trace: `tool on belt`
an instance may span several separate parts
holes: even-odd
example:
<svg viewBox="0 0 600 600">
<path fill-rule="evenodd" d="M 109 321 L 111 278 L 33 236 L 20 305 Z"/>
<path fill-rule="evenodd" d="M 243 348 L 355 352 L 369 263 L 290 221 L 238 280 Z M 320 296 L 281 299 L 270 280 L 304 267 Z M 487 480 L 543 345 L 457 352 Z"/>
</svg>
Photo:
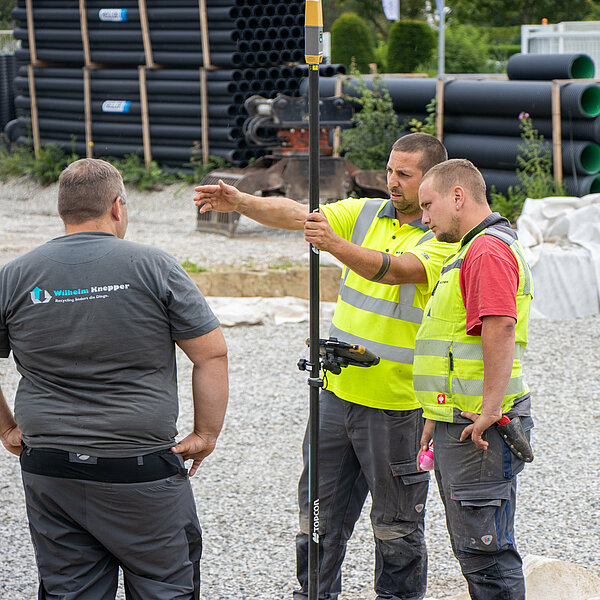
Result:
<svg viewBox="0 0 600 600">
<path fill-rule="evenodd" d="M 526 436 L 520 417 L 516 416 L 511 419 L 504 414 L 496 423 L 497 429 L 506 444 L 512 453 L 525 462 L 532 462 L 534 457 L 530 443 Z"/>
</svg>

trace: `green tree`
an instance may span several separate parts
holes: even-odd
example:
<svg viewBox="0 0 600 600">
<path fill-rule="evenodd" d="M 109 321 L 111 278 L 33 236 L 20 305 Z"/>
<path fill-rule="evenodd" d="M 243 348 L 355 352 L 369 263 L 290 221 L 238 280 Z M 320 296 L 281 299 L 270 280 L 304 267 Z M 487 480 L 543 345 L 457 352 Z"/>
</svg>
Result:
<svg viewBox="0 0 600 600">
<path fill-rule="evenodd" d="M 491 207 L 513 222 L 515 222 L 521 211 L 526 198 L 542 198 L 565 195 L 566 191 L 563 186 L 556 185 L 552 172 L 552 152 L 550 146 L 544 141 L 544 137 L 533 126 L 529 113 L 521 113 L 519 116 L 522 142 L 518 148 L 517 162 L 518 166 L 516 171 L 519 184 L 509 188 L 506 197 L 492 189 L 491 198 Z"/>
<path fill-rule="evenodd" d="M 391 148 L 399 135 L 398 121 L 389 92 L 381 79 L 375 78 L 373 82 L 373 89 L 368 89 L 364 79 L 357 77 L 355 85 L 358 97 L 353 96 L 347 99 L 359 107 L 352 118 L 353 128 L 344 130 L 342 134 L 341 150 L 349 161 L 359 168 L 364 169 L 385 169 Z M 359 73 L 354 69 L 350 70 L 356 77 Z"/>
<path fill-rule="evenodd" d="M 381 35 L 386 36 L 389 29 L 389 23 L 386 19 L 382 4 L 379 0 L 339 0 L 339 5 L 347 10 L 358 14 L 372 29 Z"/>
<path fill-rule="evenodd" d="M 423 21 L 396 21 L 390 29 L 388 45 L 387 68 L 390 73 L 409 73 L 414 71 L 417 66 L 426 63 L 430 60 L 436 44 L 435 32 Z"/>
<path fill-rule="evenodd" d="M 489 45 L 485 33 L 474 27 L 455 24 L 446 29 L 445 44 L 445 69 L 446 73 L 484 73 L 489 71 L 488 66 L 488 60 L 490 52 Z"/>
<path fill-rule="evenodd" d="M 0 25 L 4 28 L 12 28 L 12 20 L 11 13 L 12 9 L 17 6 L 17 0 L 0 0 Z"/>
<path fill-rule="evenodd" d="M 349 67 L 354 60 L 359 71 L 365 73 L 369 72 L 369 64 L 376 62 L 372 35 L 364 20 L 354 13 L 344 13 L 333 24 L 331 32 L 332 63 L 340 63 Z"/>
<path fill-rule="evenodd" d="M 451 5 L 452 10 L 451 17 L 455 18 L 460 22 L 465 24 L 501 26 L 539 23 L 542 18 L 548 18 L 549 22 L 554 22 L 592 19 L 598 10 L 598 2 L 594 0 L 571 0 L 565 2 L 553 0 L 455 0 Z"/>
</svg>

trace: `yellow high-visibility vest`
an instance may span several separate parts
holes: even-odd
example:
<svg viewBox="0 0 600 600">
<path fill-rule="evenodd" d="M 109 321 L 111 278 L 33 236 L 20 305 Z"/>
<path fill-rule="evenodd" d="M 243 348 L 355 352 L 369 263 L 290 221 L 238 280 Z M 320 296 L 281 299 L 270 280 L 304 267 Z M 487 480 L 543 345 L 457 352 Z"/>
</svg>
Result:
<svg viewBox="0 0 600 600">
<path fill-rule="evenodd" d="M 338 375 L 327 373 L 327 389 L 347 401 L 379 409 L 406 410 L 419 408 L 412 385 L 412 367 L 415 337 L 422 319 L 423 309 L 436 282 L 444 259 L 456 251 L 457 245 L 438 242 L 431 231 L 418 220 L 410 224 L 400 225 L 391 201 L 382 199 L 349 199 L 320 207 L 336 233 L 358 245 L 396 255 L 409 252 L 417 256 L 424 266 L 428 276 L 428 283 L 395 285 L 375 283 L 361 277 L 346 267 L 343 269 L 339 294 L 330 332 L 330 336 L 349 343 L 360 344 L 380 357 L 379 365 L 368 368 L 349 366 Z"/>
<path fill-rule="evenodd" d="M 516 297 L 517 318 L 512 371 L 502 405 L 502 412 L 506 413 L 512 408 L 515 400 L 527 395 L 529 390 L 522 373 L 521 359 L 527 344 L 527 329 L 533 290 L 532 276 L 521 245 L 505 219 L 494 213 L 464 237 L 459 251 L 444 263 L 440 278 L 426 307 L 423 322 L 417 334 L 413 372 L 414 390 L 426 418 L 454 423 L 462 410 L 481 414 L 483 390 L 484 367 L 481 337 L 468 335 L 466 331 L 466 312 L 460 286 L 460 268 L 471 243 L 481 235 L 492 235 L 506 243 L 514 255 L 519 266 L 519 284 Z"/>
</svg>

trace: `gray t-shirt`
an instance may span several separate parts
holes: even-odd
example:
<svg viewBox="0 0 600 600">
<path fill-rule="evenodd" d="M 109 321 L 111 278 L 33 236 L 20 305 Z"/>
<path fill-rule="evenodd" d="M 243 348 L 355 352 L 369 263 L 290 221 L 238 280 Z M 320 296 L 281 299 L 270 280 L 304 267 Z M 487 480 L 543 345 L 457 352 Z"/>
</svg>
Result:
<svg viewBox="0 0 600 600">
<path fill-rule="evenodd" d="M 8 357 L 11 350 L 21 377 L 15 400 L 15 416 L 27 446 L 51 448 L 103 457 L 118 457 L 142 455 L 172 446 L 177 433 L 178 399 L 174 341 L 198 337 L 215 329 L 219 323 L 196 286 L 172 256 L 155 248 L 123 240 L 109 233 L 87 232 L 58 237 L 0 268 L 0 357 Z"/>
</svg>

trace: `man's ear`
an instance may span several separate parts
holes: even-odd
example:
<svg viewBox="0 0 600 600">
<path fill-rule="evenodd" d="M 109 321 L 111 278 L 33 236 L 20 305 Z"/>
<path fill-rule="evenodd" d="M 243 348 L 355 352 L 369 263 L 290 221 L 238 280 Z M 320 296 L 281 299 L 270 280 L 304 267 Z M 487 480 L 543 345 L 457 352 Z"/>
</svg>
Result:
<svg viewBox="0 0 600 600">
<path fill-rule="evenodd" d="M 465 198 L 465 189 L 460 186 L 455 186 L 453 189 L 453 195 L 456 211 L 461 210 L 464 204 Z"/>
<path fill-rule="evenodd" d="M 118 196 L 113 202 L 111 206 L 111 214 L 115 221 L 122 221 L 122 215 L 123 207 L 121 199 L 121 196 Z"/>
</svg>

